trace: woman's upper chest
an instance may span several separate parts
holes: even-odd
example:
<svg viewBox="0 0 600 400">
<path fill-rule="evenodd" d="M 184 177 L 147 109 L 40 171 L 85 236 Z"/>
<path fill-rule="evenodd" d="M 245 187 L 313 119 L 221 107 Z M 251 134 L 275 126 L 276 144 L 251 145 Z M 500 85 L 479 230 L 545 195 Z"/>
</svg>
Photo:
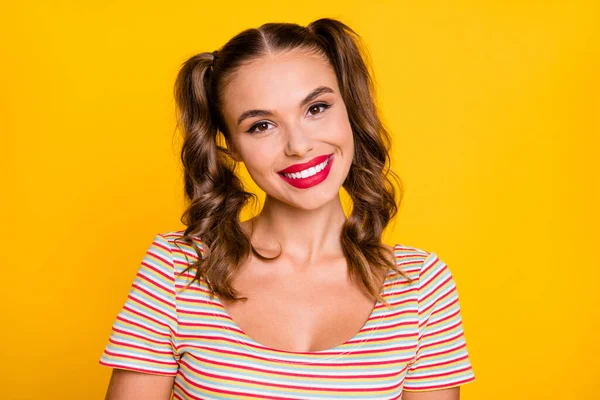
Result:
<svg viewBox="0 0 600 400">
<path fill-rule="evenodd" d="M 375 301 L 360 290 L 349 278 L 346 261 L 341 259 L 322 265 L 315 265 L 308 267 L 300 267 L 287 264 L 283 261 L 279 263 L 265 263 L 259 260 L 252 260 L 242 268 L 233 281 L 233 286 L 241 297 L 247 297 L 249 300 L 233 301 L 219 300 L 226 312 L 238 327 L 248 336 L 262 345 L 276 349 L 298 352 L 326 350 L 338 346 L 355 336 L 365 324 L 374 309 Z"/>
</svg>

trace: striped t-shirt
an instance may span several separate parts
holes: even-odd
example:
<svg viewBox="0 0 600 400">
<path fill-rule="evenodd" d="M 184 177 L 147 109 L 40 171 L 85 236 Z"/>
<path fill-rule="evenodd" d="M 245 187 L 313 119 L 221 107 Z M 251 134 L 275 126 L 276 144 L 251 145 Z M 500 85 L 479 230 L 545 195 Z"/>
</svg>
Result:
<svg viewBox="0 0 600 400">
<path fill-rule="evenodd" d="M 109 340 L 98 362 L 105 366 L 154 374 L 175 376 L 172 398 L 177 399 L 401 399 L 403 391 L 427 391 L 458 386 L 475 380 L 466 345 L 457 290 L 449 268 L 435 253 L 399 244 L 394 245 L 395 262 L 414 280 L 412 284 L 396 271 L 390 271 L 381 290 L 390 307 L 378 302 L 366 323 L 354 337 L 342 344 L 327 350 L 308 352 L 283 351 L 262 345 L 245 334 L 234 322 L 216 296 L 211 299 L 205 281 L 184 287 L 192 278 L 192 270 L 180 275 L 191 260 L 198 260 L 192 247 L 177 239 L 184 233 L 180 230 L 156 235 L 141 263 L 124 305 L 114 321 Z M 200 238 L 196 243 L 202 248 Z"/>
</svg>

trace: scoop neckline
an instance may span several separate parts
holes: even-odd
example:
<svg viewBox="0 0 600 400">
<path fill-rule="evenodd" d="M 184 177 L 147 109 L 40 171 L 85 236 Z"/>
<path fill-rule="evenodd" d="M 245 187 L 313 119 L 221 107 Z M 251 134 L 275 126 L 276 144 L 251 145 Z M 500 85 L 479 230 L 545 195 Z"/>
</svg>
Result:
<svg viewBox="0 0 600 400">
<path fill-rule="evenodd" d="M 222 303 L 218 296 L 214 295 L 214 301 L 221 311 L 222 315 L 212 314 L 218 317 L 221 316 L 227 319 L 237 333 L 254 346 L 266 351 L 295 356 L 318 356 L 323 355 L 338 356 L 340 351 L 343 354 L 349 353 L 344 348 L 357 341 L 359 336 L 363 333 L 375 318 L 375 313 L 384 304 L 377 300 L 367 319 L 359 331 L 355 333 L 352 337 L 342 343 L 330 348 L 316 351 L 292 351 L 276 348 L 262 344 L 247 334 L 230 315 Z M 388 292 L 388 285 L 391 281 L 391 277 L 395 275 L 395 271 L 390 269 L 388 271 L 381 288 L 380 295 L 387 300 Z M 380 324 L 376 324 L 367 336 L 353 346 L 349 350 L 359 347 L 378 330 Z M 224 324 L 220 324 L 226 329 L 230 331 L 233 329 Z M 376 319 L 379 320 L 384 317 L 383 313 Z M 239 343 L 247 347 L 247 345 L 236 339 Z M 397 245 L 394 246 L 394 257 Z"/>
</svg>

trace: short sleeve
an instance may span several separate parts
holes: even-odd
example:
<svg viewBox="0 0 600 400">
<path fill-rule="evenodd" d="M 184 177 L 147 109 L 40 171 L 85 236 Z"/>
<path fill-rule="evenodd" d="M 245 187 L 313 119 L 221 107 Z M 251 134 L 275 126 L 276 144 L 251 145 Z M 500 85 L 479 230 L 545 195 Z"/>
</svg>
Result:
<svg viewBox="0 0 600 400">
<path fill-rule="evenodd" d="M 461 313 L 457 289 L 450 270 L 447 265 L 432 252 L 426 258 L 421 267 L 418 284 L 418 302 L 419 328 L 417 348 L 415 358 L 408 368 L 404 384 L 404 391 L 428 391 L 448 388 L 458 386 L 475 380 L 474 372 L 469 359 L 462 323 Z"/>
<path fill-rule="evenodd" d="M 101 365 L 116 368 L 163 375 L 173 375 L 177 374 L 179 356 L 176 351 L 177 319 L 173 258 L 168 241 L 161 234 L 157 234 L 146 252 L 132 284 L 126 301 L 114 321 L 109 339 L 99 361 Z"/>
</svg>

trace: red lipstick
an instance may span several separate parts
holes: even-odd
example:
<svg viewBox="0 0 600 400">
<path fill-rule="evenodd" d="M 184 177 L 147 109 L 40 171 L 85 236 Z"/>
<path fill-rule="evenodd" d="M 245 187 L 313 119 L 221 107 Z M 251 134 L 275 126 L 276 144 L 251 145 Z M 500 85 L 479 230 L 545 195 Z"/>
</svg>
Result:
<svg viewBox="0 0 600 400">
<path fill-rule="evenodd" d="M 316 185 L 324 181 L 328 176 L 334 159 L 333 154 L 329 155 L 316 157 L 308 162 L 301 164 L 295 164 L 279 172 L 279 176 L 288 183 L 293 186 L 302 189 L 306 189 Z M 317 171 L 321 167 L 315 168 L 315 166 L 324 162 L 327 161 L 325 165 L 321 170 Z M 312 169 L 308 173 L 313 175 L 307 175 L 307 169 Z M 295 175 L 290 177 L 289 174 Z M 301 171 L 305 171 L 302 174 Z"/>
<path fill-rule="evenodd" d="M 317 165 L 321 163 L 333 154 L 326 155 L 318 156 L 312 159 L 305 163 L 301 163 L 292 165 L 282 170 L 278 171 L 279 174 L 284 173 L 292 173 L 299 172 L 306 169 Z"/>
</svg>

